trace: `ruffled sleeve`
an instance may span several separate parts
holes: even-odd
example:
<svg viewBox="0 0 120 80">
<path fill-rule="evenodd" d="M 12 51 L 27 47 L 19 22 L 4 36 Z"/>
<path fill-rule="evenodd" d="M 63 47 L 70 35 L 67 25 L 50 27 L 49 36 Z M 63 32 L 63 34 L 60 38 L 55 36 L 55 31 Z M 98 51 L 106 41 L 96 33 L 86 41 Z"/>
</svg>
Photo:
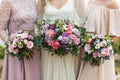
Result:
<svg viewBox="0 0 120 80">
<path fill-rule="evenodd" d="M 3 0 L 0 6 L 0 38 L 5 42 L 7 42 L 8 36 L 7 32 L 6 31 L 6 30 L 8 26 L 9 21 L 11 13 L 11 8 L 12 10 L 11 3 L 11 2 L 7 0 Z"/>
<path fill-rule="evenodd" d="M 109 23 L 110 27 L 109 32 L 110 30 L 110 34 L 117 36 L 119 36 L 120 38 L 120 9 L 116 10 L 110 10 L 110 22 Z"/>
</svg>

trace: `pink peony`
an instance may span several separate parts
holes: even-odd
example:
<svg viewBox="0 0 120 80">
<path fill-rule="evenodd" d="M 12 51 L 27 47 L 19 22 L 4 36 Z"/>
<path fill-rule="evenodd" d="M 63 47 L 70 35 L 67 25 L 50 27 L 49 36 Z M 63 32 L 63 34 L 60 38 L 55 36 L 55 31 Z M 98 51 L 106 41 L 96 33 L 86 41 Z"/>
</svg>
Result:
<svg viewBox="0 0 120 80">
<path fill-rule="evenodd" d="M 80 43 L 80 39 L 78 37 L 74 42 L 75 45 L 78 45 Z"/>
<path fill-rule="evenodd" d="M 92 38 L 89 38 L 88 40 L 88 44 L 91 44 L 92 42 Z"/>
<path fill-rule="evenodd" d="M 93 55 L 94 58 L 97 58 L 98 54 L 97 52 L 94 52 Z"/>
<path fill-rule="evenodd" d="M 70 30 L 66 30 L 68 31 L 66 32 L 68 35 L 72 34 L 72 30 L 68 29 Z"/>
<path fill-rule="evenodd" d="M 108 48 L 103 48 L 102 50 L 101 48 L 101 53 L 103 57 L 105 57 L 110 56 L 110 52 Z"/>
<path fill-rule="evenodd" d="M 74 42 L 76 41 L 77 38 L 78 37 L 73 34 L 72 34 L 68 36 L 70 37 L 69 38 Z"/>
<path fill-rule="evenodd" d="M 32 41 L 28 41 L 30 42 L 27 42 L 27 48 L 31 49 L 32 47 L 33 49 L 34 43 Z"/>
<path fill-rule="evenodd" d="M 54 49 L 58 49 L 61 45 L 60 45 L 59 41 L 53 41 L 51 45 Z"/>
<path fill-rule="evenodd" d="M 46 36 L 50 37 L 54 37 L 57 33 L 53 30 L 49 30 L 46 32 Z"/>
<path fill-rule="evenodd" d="M 28 39 L 33 40 L 34 38 L 32 35 L 28 35 Z"/>
<path fill-rule="evenodd" d="M 90 52 L 91 46 L 90 44 L 86 44 L 84 48 L 85 50 L 85 52 Z"/>
</svg>

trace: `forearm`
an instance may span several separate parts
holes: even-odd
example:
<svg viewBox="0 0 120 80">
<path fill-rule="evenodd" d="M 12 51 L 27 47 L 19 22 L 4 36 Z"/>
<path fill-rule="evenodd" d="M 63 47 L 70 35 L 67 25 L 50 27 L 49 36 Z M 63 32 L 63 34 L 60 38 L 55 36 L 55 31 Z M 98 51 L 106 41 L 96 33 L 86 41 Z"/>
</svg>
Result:
<svg viewBox="0 0 120 80">
<path fill-rule="evenodd" d="M 3 43 L 7 43 L 8 39 L 8 33 L 7 35 L 6 31 L 0 31 L 0 38 L 5 42 Z"/>
</svg>

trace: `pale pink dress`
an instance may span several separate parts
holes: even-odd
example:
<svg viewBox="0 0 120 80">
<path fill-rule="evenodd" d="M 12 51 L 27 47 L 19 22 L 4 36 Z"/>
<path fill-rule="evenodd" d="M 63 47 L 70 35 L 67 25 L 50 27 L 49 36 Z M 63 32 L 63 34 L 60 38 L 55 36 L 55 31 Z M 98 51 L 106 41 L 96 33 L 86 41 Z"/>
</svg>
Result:
<svg viewBox="0 0 120 80">
<path fill-rule="evenodd" d="M 88 19 L 85 26 L 88 32 L 95 32 L 99 34 L 108 34 L 113 35 L 120 36 L 120 9 L 110 9 L 100 5 L 95 5 L 95 3 L 89 8 L 88 13 Z M 94 67 L 89 64 L 90 63 L 84 63 L 83 61 L 83 65 L 82 63 L 78 78 L 77 80 L 115 80 L 115 71 L 114 60 L 114 56 L 112 59 L 108 60 L 107 60 L 102 64 L 98 67 Z"/>
<path fill-rule="evenodd" d="M 34 28 L 36 21 L 37 17 L 36 8 L 36 4 L 34 0 L 3 0 L 2 4 L 0 6 L 0 36 L 3 41 L 5 41 L 5 38 L 12 33 L 14 33 L 18 31 L 19 30 L 23 29 L 31 32 L 34 33 Z M 5 57 L 3 67 L 2 76 L 2 80 L 40 80 L 40 52 L 36 50 L 34 50 L 34 56 L 32 60 L 31 61 L 27 61 L 25 58 L 23 61 L 19 61 L 16 57 L 13 57 L 6 53 L 8 52 L 6 50 Z M 6 28 L 8 31 L 8 33 L 5 32 Z"/>
</svg>

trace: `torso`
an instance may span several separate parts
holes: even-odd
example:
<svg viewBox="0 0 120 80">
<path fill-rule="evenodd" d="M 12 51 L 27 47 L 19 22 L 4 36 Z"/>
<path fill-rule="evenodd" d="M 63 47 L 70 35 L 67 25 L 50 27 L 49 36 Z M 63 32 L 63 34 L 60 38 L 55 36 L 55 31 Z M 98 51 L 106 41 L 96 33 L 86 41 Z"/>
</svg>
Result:
<svg viewBox="0 0 120 80">
<path fill-rule="evenodd" d="M 45 11 L 44 18 L 48 18 L 52 19 L 57 18 L 68 18 L 73 19 L 78 18 L 78 16 L 74 6 L 74 0 L 67 0 L 67 2 L 60 8 L 59 9 L 53 6 L 48 2 L 45 7 Z"/>
<path fill-rule="evenodd" d="M 14 0 L 13 3 L 12 8 L 10 21 L 9 28 L 9 33 L 12 33 L 16 31 L 21 29 L 28 30 L 29 31 L 34 29 L 34 26 L 36 22 L 37 18 L 36 4 L 34 0 Z"/>
</svg>

